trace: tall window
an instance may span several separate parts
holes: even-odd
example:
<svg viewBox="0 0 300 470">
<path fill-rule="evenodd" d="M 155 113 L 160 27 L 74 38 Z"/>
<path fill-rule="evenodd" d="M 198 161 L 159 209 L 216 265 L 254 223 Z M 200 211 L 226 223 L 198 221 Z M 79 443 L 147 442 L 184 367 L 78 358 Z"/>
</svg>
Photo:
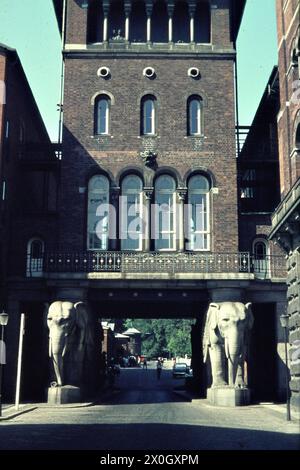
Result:
<svg viewBox="0 0 300 470">
<path fill-rule="evenodd" d="M 268 276 L 269 269 L 268 268 L 268 245 L 266 240 L 264 239 L 256 239 L 253 244 L 253 257 L 254 271 L 257 277 L 264 278 Z"/>
<path fill-rule="evenodd" d="M 27 249 L 27 262 L 26 277 L 41 277 L 43 274 L 43 265 L 44 247 L 44 243 L 41 239 L 37 238 L 33 238 L 28 242 Z"/>
<path fill-rule="evenodd" d="M 188 135 L 201 135 L 202 133 L 202 113 L 203 105 L 202 98 L 198 96 L 191 96 L 188 100 Z"/>
<path fill-rule="evenodd" d="M 143 233 L 142 212 L 142 192 L 143 186 L 141 178 L 135 175 L 130 175 L 125 177 L 122 183 L 121 215 L 121 228 L 120 232 L 121 238 L 121 246 L 122 250 L 129 250 L 136 251 L 142 249 L 142 237 Z"/>
<path fill-rule="evenodd" d="M 166 2 L 163 0 L 157 0 L 153 5 L 152 15 L 151 28 L 151 37 L 153 42 L 160 43 L 164 43 L 168 42 L 168 15 Z"/>
<path fill-rule="evenodd" d="M 108 250 L 109 230 L 109 182 L 108 178 L 102 175 L 97 175 L 92 178 L 89 183 L 88 194 L 88 239 L 87 241 L 88 249 L 93 250 Z"/>
<path fill-rule="evenodd" d="M 141 134 L 144 135 L 154 135 L 156 132 L 156 115 L 155 117 L 156 112 L 156 108 L 155 104 L 156 100 L 154 96 L 150 95 L 146 95 L 142 100 L 141 113 Z"/>
<path fill-rule="evenodd" d="M 145 6 L 145 3 L 138 0 L 133 0 L 132 5 L 130 19 L 130 42 L 146 42 L 147 39 L 146 34 L 146 28 L 147 18 Z"/>
<path fill-rule="evenodd" d="M 156 180 L 155 187 L 155 250 L 175 250 L 176 246 L 176 222 L 175 218 L 176 212 L 176 184 L 174 178 L 168 175 L 162 175 Z"/>
<path fill-rule="evenodd" d="M 90 0 L 88 8 L 87 31 L 87 42 L 92 43 L 103 42 L 103 9 L 101 0 Z"/>
<path fill-rule="evenodd" d="M 95 106 L 95 126 L 94 133 L 97 135 L 104 135 L 109 133 L 109 126 L 110 104 L 110 98 L 106 95 L 101 95 L 96 99 Z"/>
<path fill-rule="evenodd" d="M 202 175 L 196 175 L 190 178 L 188 186 L 188 240 L 187 249 L 192 251 L 209 250 L 210 248 L 210 226 L 209 219 L 210 215 L 209 198 L 210 185 L 208 179 Z"/>
<path fill-rule="evenodd" d="M 110 2 L 110 6 L 108 19 L 109 37 L 110 39 L 118 35 L 124 38 L 125 30 L 124 32 L 125 20 L 125 15 L 124 4 L 123 0 L 115 0 L 114 2 Z"/>
<path fill-rule="evenodd" d="M 211 5 L 209 1 L 201 2 L 203 1 L 197 3 L 197 6 L 194 19 L 195 25 L 195 32 L 194 34 L 196 43 L 211 43 Z"/>
<path fill-rule="evenodd" d="M 173 17 L 173 38 L 174 42 L 189 43 L 190 41 L 190 18 L 188 8 L 188 2 L 179 0 L 175 4 L 174 12 Z"/>
</svg>

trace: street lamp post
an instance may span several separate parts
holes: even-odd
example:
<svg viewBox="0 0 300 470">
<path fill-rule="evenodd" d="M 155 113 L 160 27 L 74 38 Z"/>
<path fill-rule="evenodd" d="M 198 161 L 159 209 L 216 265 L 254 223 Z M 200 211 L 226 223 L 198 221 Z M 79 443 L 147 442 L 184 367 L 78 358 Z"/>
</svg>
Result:
<svg viewBox="0 0 300 470">
<path fill-rule="evenodd" d="M 8 322 L 8 318 L 9 318 L 8 314 L 3 311 L 0 315 L 1 334 L 0 351 L 0 418 L 2 415 L 2 367 L 5 363 L 5 358 L 6 354 L 4 340 L 4 329 Z"/>
<path fill-rule="evenodd" d="M 281 325 L 284 330 L 285 355 L 286 375 L 286 389 L 287 409 L 287 421 L 291 421 L 290 402 L 289 380 L 289 376 L 288 357 L 288 351 L 287 347 L 288 341 L 288 331 L 289 319 L 289 315 L 281 315 L 280 318 Z"/>
</svg>

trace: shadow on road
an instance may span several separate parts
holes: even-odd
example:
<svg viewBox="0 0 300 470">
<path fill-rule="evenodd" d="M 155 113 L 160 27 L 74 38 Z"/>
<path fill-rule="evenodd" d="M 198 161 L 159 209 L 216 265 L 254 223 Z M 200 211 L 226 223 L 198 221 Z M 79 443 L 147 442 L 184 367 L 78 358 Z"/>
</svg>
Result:
<svg viewBox="0 0 300 470">
<path fill-rule="evenodd" d="M 253 430 L 222 427 L 169 424 L 160 424 L 128 423 L 124 424 L 73 424 L 59 425 L 53 424 L 12 426 L 0 428 L 0 450 L 24 450 L 104 450 L 108 451 L 119 450 L 215 450 L 299 450 L 299 435 Z"/>
</svg>

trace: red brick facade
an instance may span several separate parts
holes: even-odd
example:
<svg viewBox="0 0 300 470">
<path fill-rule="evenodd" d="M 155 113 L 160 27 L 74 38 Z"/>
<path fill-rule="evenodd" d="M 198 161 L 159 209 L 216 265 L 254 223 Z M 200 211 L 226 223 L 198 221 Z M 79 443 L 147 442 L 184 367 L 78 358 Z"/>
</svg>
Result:
<svg viewBox="0 0 300 470">
<path fill-rule="evenodd" d="M 151 187 L 156 174 L 146 171 L 138 153 L 146 149 L 149 141 L 157 153 L 158 171 L 166 167 L 178 175 L 178 187 L 186 187 L 186 175 L 192 170 L 207 171 L 213 175 L 215 186 L 219 188 L 219 194 L 214 196 L 213 230 L 214 236 L 212 251 L 229 252 L 237 250 L 237 209 L 234 110 L 233 61 L 226 58 L 222 60 L 190 58 L 142 59 L 135 57 L 129 59 L 120 57 L 117 62 L 110 58 L 101 57 L 92 59 L 66 59 L 66 82 L 64 108 L 64 158 L 62 164 L 62 185 L 63 189 L 62 218 L 63 228 L 61 234 L 65 241 L 81 247 L 83 243 L 82 236 L 85 232 L 85 220 L 82 216 L 86 210 L 86 197 L 78 192 L 78 187 L 86 187 L 89 178 L 93 173 L 104 171 L 113 175 L 112 185 L 119 186 L 121 175 L 131 167 L 138 169 L 149 180 L 144 184 Z M 114 99 L 111 112 L 111 135 L 102 137 L 99 143 L 93 135 L 94 121 L 94 107 L 91 103 L 93 97 L 100 92 L 110 93 Z M 158 102 L 158 135 L 152 138 L 140 137 L 140 107 L 141 97 L 149 93 L 155 95 Z M 198 94 L 204 98 L 204 138 L 186 137 L 187 122 L 186 111 L 188 96 Z M 105 81 L 97 76 L 98 66 L 108 66 L 111 71 L 111 80 Z M 196 81 L 187 76 L 187 70 L 193 66 L 199 67 L 203 76 L 200 81 Z M 157 78 L 152 81 L 142 76 L 143 68 L 150 66 L 156 70 Z"/>
<path fill-rule="evenodd" d="M 299 56 L 300 38 L 300 25 L 299 0 L 277 0 L 276 4 L 277 14 L 278 46 L 280 83 L 280 90 L 281 106 L 278 118 L 279 148 L 280 162 L 281 192 L 283 196 L 287 194 L 290 189 L 300 176 L 300 158 L 299 149 L 296 144 L 296 131 L 300 122 L 300 87 L 297 81 L 300 77 L 298 64 Z"/>
</svg>

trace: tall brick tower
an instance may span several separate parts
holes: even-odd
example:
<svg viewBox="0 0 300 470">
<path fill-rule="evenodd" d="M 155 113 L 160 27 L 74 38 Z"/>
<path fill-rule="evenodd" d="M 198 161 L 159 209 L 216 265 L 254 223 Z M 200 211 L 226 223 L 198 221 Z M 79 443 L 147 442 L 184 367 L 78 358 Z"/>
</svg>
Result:
<svg viewBox="0 0 300 470">
<path fill-rule="evenodd" d="M 291 391 L 291 402 L 294 413 L 300 416 L 300 366 L 299 362 L 300 340 L 300 214 L 300 74 L 300 7 L 299 0 L 277 0 L 277 19 L 279 63 L 280 99 L 280 110 L 277 117 L 278 123 L 281 194 L 281 202 L 274 213 L 272 223 L 272 232 L 270 238 L 277 242 L 285 251 L 288 256 L 287 266 L 288 272 L 288 326 L 290 330 L 289 339 L 291 346 L 291 363 L 290 367 L 291 375 L 290 387 Z"/>
<path fill-rule="evenodd" d="M 142 197 L 144 203 L 155 201 L 155 183 L 160 175 L 168 175 L 169 185 L 173 185 L 176 202 L 188 201 L 187 189 L 190 177 L 200 174 L 205 178 L 210 191 L 210 213 L 202 236 L 198 236 L 199 249 L 219 253 L 238 252 L 236 155 L 235 148 L 234 46 L 244 2 L 233 2 L 161 1 L 67 1 L 65 41 L 65 78 L 62 183 L 62 202 L 60 241 L 65 249 L 87 249 L 86 216 L 86 203 L 90 179 L 96 174 L 103 175 L 109 188 L 111 202 L 115 202 L 122 193 L 122 183 L 126 175 L 134 174 L 138 177 L 143 188 Z M 173 232 L 174 238 L 164 244 L 167 250 L 184 251 L 186 247 L 182 234 Z M 108 250 L 122 250 L 122 242 L 108 238 L 103 245 Z M 161 248 L 151 240 L 144 239 L 138 249 L 145 251 Z M 99 242 L 94 247 L 88 240 L 89 248 L 100 248 Z"/>
</svg>

